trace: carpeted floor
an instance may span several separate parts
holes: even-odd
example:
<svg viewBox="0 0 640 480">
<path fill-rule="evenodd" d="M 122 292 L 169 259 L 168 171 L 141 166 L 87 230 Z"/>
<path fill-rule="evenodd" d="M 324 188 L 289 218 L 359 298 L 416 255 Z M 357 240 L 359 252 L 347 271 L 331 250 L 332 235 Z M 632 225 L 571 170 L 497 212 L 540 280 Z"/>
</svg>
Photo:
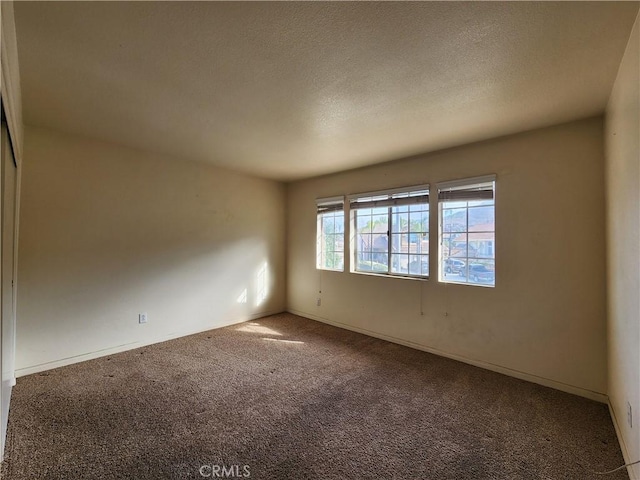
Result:
<svg viewBox="0 0 640 480">
<path fill-rule="evenodd" d="M 170 479 L 205 478 L 300 479 L 510 479 L 627 479 L 625 470 L 603 477 L 592 474 L 592 470 L 608 470 L 624 463 L 606 405 L 443 358 L 340 329 L 289 314 L 282 314 L 20 378 L 12 396 L 6 459 L 2 468 L 2 479 Z"/>
</svg>

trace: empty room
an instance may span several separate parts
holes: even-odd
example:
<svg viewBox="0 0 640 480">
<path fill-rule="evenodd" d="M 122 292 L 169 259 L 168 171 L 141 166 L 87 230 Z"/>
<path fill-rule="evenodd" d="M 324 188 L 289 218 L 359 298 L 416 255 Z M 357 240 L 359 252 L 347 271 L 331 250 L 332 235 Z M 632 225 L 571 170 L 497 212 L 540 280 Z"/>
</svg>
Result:
<svg viewBox="0 0 640 480">
<path fill-rule="evenodd" d="M 640 479 L 640 2 L 376 2 L 0 1 L 2 136 L 0 164 L 0 255 L 1 477 L 5 480 L 250 478 L 261 479 L 506 479 Z"/>
</svg>

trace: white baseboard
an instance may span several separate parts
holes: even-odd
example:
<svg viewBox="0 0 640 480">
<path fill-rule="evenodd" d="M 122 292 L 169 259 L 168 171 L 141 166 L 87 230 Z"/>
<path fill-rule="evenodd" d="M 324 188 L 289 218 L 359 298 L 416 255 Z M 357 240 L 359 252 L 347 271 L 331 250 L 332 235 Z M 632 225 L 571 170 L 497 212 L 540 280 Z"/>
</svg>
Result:
<svg viewBox="0 0 640 480">
<path fill-rule="evenodd" d="M 615 411 L 609 399 L 607 403 L 618 441 L 623 455 L 624 463 L 629 464 L 639 459 L 633 458 L 629 455 L 629 452 L 623 437 L 620 429 Z M 629 466 L 627 470 L 630 480 L 638 480 L 638 478 L 635 474 L 633 467 Z"/>
<path fill-rule="evenodd" d="M 53 361 L 21 368 L 15 371 L 15 376 L 20 377 L 89 360 L 155 344 L 170 340 L 200 333 L 206 331 L 225 327 L 284 312 L 281 310 L 276 311 L 269 311 L 257 313 L 248 316 L 241 319 L 235 319 L 216 326 L 212 328 L 210 327 L 188 331 L 180 331 L 171 333 L 171 334 L 143 341 L 129 343 L 95 351 L 84 354 L 60 359 Z"/>
<path fill-rule="evenodd" d="M 356 327 L 327 319 L 313 314 L 299 311 L 292 309 L 287 309 L 288 312 L 297 315 L 341 328 L 384 340 L 455 360 L 475 366 L 520 379 L 590 399 L 602 403 L 608 403 L 608 398 L 606 394 L 601 393 L 527 373 L 502 366 L 479 360 L 472 359 L 424 345 L 361 328 Z"/>
</svg>

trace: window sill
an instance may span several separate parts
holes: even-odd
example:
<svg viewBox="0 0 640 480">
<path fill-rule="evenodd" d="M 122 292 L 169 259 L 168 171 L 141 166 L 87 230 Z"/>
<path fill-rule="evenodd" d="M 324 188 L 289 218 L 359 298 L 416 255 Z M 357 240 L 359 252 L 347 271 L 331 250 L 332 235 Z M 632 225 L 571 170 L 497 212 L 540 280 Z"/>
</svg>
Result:
<svg viewBox="0 0 640 480">
<path fill-rule="evenodd" d="M 420 277 L 406 276 L 399 274 L 378 273 L 372 272 L 365 272 L 361 271 L 351 270 L 349 273 L 360 275 L 383 278 L 400 279 L 416 281 L 428 281 L 431 277 Z"/>
<path fill-rule="evenodd" d="M 446 281 L 440 280 L 439 279 L 439 283 L 441 283 L 445 285 L 459 285 L 476 287 L 491 288 L 495 288 L 495 284 L 472 283 L 466 282 Z"/>
</svg>

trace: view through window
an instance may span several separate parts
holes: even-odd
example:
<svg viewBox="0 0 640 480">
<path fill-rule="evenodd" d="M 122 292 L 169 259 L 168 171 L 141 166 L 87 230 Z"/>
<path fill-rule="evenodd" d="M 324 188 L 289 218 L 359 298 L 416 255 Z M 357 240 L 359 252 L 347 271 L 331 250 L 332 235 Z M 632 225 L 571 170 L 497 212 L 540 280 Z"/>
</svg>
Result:
<svg viewBox="0 0 640 480">
<path fill-rule="evenodd" d="M 335 197 L 328 199 L 320 199 L 316 201 L 317 207 L 317 236 L 316 265 L 317 269 L 343 271 L 344 267 L 344 197 Z"/>
<path fill-rule="evenodd" d="M 495 177 L 484 177 L 480 179 L 474 179 L 438 185 L 438 200 L 440 212 L 440 243 L 439 280 L 445 282 L 472 284 L 490 286 L 495 286 Z"/>
<path fill-rule="evenodd" d="M 428 185 L 384 193 L 375 193 L 363 194 L 351 199 L 350 204 L 356 234 L 354 242 L 354 271 L 415 277 L 429 277 L 429 196 Z"/>
</svg>

